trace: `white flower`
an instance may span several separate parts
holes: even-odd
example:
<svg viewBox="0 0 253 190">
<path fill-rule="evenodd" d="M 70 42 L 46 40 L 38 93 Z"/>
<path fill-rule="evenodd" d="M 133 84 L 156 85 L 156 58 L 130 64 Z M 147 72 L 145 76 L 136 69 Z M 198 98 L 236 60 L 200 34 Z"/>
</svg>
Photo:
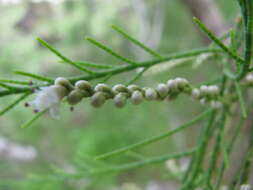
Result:
<svg viewBox="0 0 253 190">
<path fill-rule="evenodd" d="M 36 92 L 36 96 L 35 98 L 32 102 L 28 103 L 33 106 L 36 112 L 41 112 L 47 110 L 45 109 L 49 109 L 49 112 L 52 117 L 56 119 L 60 118 L 59 117 L 59 108 L 61 99 L 67 95 L 67 90 L 65 87 L 58 85 L 53 85 L 51 86 L 39 88 L 41 89 Z"/>
</svg>

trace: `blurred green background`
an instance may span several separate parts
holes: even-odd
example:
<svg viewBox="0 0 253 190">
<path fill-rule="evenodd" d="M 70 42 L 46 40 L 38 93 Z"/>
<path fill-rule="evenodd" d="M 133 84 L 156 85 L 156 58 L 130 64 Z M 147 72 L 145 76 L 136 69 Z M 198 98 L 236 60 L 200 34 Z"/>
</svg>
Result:
<svg viewBox="0 0 253 190">
<path fill-rule="evenodd" d="M 181 95 L 175 102 L 146 102 L 138 106 L 134 106 L 129 103 L 122 109 L 116 109 L 111 102 L 106 103 L 101 109 L 93 109 L 87 100 L 76 106 L 74 112 L 69 112 L 69 106 L 63 103 L 61 107 L 61 120 L 55 120 L 46 115 L 41 118 L 28 129 L 19 129 L 20 125 L 33 116 L 32 110 L 25 107 L 21 104 L 9 113 L 0 118 L 0 190 L 17 189 L 41 189 L 45 190 L 82 189 L 148 189 L 148 183 L 165 183 L 169 185 L 171 177 L 164 164 L 149 167 L 125 172 L 117 176 L 109 175 L 79 180 L 52 180 L 48 179 L 36 180 L 31 176 L 44 176 L 53 173 L 57 168 L 66 172 L 85 171 L 86 167 L 92 167 L 98 164 L 91 161 L 94 156 L 137 142 L 143 139 L 176 127 L 202 111 L 205 108 L 187 97 Z M 123 28 L 130 34 L 162 54 L 167 54 L 207 46 L 206 42 L 203 41 L 191 20 L 192 14 L 182 0 L 134 0 L 130 1 L 116 0 L 84 0 L 44 1 L 32 2 L 28 0 L 18 1 L 1 0 L 0 5 L 0 72 L 1 78 L 16 79 L 27 79 L 14 75 L 13 71 L 20 70 L 35 73 L 51 77 L 81 75 L 81 72 L 69 66 L 58 62 L 58 58 L 36 42 L 36 37 L 41 37 L 59 50 L 66 56 L 74 60 L 83 60 L 101 63 L 119 64 L 116 59 L 98 49 L 84 40 L 84 36 L 90 36 L 106 44 L 127 57 L 137 60 L 147 60 L 151 57 L 112 30 L 110 25 L 114 24 Z M 190 59 L 176 67 L 156 73 L 146 73 L 136 84 L 152 87 L 159 82 L 164 82 L 173 77 L 185 77 L 196 84 L 204 80 L 210 80 L 219 75 L 219 67 L 209 59 L 197 67 L 193 67 L 195 59 Z M 195 135 L 202 123 L 195 127 L 187 130 L 182 133 L 162 141 L 137 150 L 141 156 L 146 157 L 188 149 L 195 141 Z M 215 2 L 228 27 L 233 26 L 235 17 L 238 13 L 236 2 L 232 1 L 228 4 L 227 0 L 216 0 Z M 126 154 L 107 160 L 105 164 L 117 164 L 130 162 L 139 159 L 130 154 Z M 114 77 L 107 82 L 111 85 L 124 82 L 137 72 L 128 72 Z M 6 141 L 19 152 L 12 157 L 1 150 L 1 146 L 6 145 Z M 3 108 L 17 97 L 11 96 L 0 99 L 0 108 Z M 99 79 L 91 82 L 95 84 L 103 80 Z"/>
</svg>

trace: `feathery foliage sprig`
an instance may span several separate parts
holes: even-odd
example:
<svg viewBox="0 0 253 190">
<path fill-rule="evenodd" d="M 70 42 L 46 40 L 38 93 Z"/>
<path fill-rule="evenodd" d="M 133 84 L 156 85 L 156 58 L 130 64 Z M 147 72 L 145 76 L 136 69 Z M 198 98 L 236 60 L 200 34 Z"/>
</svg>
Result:
<svg viewBox="0 0 253 190">
<path fill-rule="evenodd" d="M 95 157 L 96 162 L 129 152 L 169 137 L 186 129 L 201 120 L 206 119 L 198 135 L 195 148 L 187 151 L 145 159 L 138 155 L 141 161 L 111 167 L 90 169 L 86 172 L 78 171 L 73 174 L 64 173 L 56 174 L 64 179 L 81 178 L 86 176 L 103 175 L 111 172 L 116 173 L 156 163 L 162 163 L 169 159 L 178 159 L 185 156 L 190 157 L 190 162 L 181 177 L 181 190 L 191 190 L 199 188 L 208 189 L 219 189 L 223 182 L 223 175 L 231 165 L 231 156 L 244 125 L 250 118 L 251 109 L 244 93 L 253 86 L 253 76 L 251 67 L 252 53 L 253 1 L 249 0 L 238 0 L 241 10 L 244 25 L 238 24 L 225 36 L 230 39 L 230 45 L 225 45 L 221 38 L 216 37 L 197 17 L 193 20 L 201 30 L 210 38 L 217 48 L 210 47 L 167 55 L 162 55 L 130 35 L 122 29 L 114 25 L 111 27 L 117 32 L 128 40 L 155 58 L 144 61 L 136 61 L 124 56 L 105 45 L 90 37 L 86 37 L 85 39 L 118 60 L 122 64 L 117 65 L 102 63 L 95 63 L 87 61 L 73 61 L 64 54 L 57 50 L 45 41 L 38 37 L 38 41 L 58 57 L 61 63 L 65 63 L 79 70 L 84 74 L 67 78 L 59 77 L 51 78 L 36 74 L 20 71 L 14 73 L 27 77 L 32 81 L 0 79 L 0 97 L 19 94 L 19 98 L 0 111 L 0 118 L 29 96 L 35 92 L 36 96 L 35 101 L 26 104 L 35 107 L 36 115 L 20 127 L 26 128 L 46 112 L 50 111 L 55 117 L 56 107 L 61 102 L 66 102 L 71 105 L 76 105 L 84 98 L 90 98 L 92 106 L 99 108 L 107 101 L 112 100 L 117 108 L 123 108 L 129 99 L 133 104 L 140 104 L 143 100 L 152 101 L 173 100 L 180 94 L 190 95 L 201 103 L 211 105 L 209 109 L 179 127 L 141 141 Z M 218 79 L 211 81 L 212 85 L 205 81 L 201 85 L 191 84 L 188 80 L 178 77 L 167 82 L 158 84 L 155 88 L 149 87 L 142 87 L 133 84 L 150 68 L 169 61 L 199 56 L 206 53 L 216 55 L 222 69 Z M 248 150 L 243 154 L 244 158 L 232 183 L 228 184 L 231 190 L 248 182 L 250 166 L 252 161 L 253 150 L 252 146 L 253 138 L 249 137 Z M 144 69 L 137 73 L 124 84 L 117 84 L 112 87 L 104 83 L 111 77 L 125 72 L 134 71 L 139 68 Z M 233 125 L 235 119 L 233 115 L 238 111 L 234 108 L 239 105 L 241 114 L 240 122 L 237 126 Z M 100 79 L 104 82 L 91 86 L 90 80 Z M 237 39 L 242 29 L 245 37 Z M 235 65 L 235 72 L 228 69 Z M 233 126 L 227 127 L 228 120 Z M 243 43 L 244 49 L 240 50 Z"/>
</svg>

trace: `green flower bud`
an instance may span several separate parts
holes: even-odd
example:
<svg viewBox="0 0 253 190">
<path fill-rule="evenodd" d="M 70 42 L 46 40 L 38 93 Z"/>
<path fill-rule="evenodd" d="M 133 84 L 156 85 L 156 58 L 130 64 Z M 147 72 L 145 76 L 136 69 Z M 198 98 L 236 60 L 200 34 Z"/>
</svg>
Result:
<svg viewBox="0 0 253 190">
<path fill-rule="evenodd" d="M 52 88 L 56 93 L 59 99 L 63 99 L 68 93 L 67 89 L 65 87 L 58 85 L 53 85 Z"/>
<path fill-rule="evenodd" d="M 75 87 L 81 90 L 88 91 L 90 91 L 92 88 L 89 82 L 84 80 L 79 80 L 81 81 L 77 81 L 75 84 Z"/>
<path fill-rule="evenodd" d="M 158 85 L 156 91 L 157 89 L 157 91 L 161 98 L 163 98 L 167 96 L 168 94 L 169 89 L 167 85 L 166 84 L 162 84 L 162 83 Z"/>
<path fill-rule="evenodd" d="M 84 96 L 82 92 L 80 90 L 76 89 L 72 91 L 71 91 L 67 97 L 67 100 L 70 105 L 74 105 L 80 102 Z"/>
<path fill-rule="evenodd" d="M 141 92 L 139 91 L 134 91 L 131 96 L 131 102 L 136 105 L 141 103 L 143 98 L 143 96 Z"/>
<path fill-rule="evenodd" d="M 148 88 L 146 89 L 145 90 L 145 96 L 146 100 L 150 101 L 158 99 L 157 98 L 157 92 L 152 88 Z"/>
<path fill-rule="evenodd" d="M 96 92 L 91 98 L 91 105 L 95 107 L 96 108 L 98 108 L 102 106 L 105 102 L 106 98 L 103 92 Z"/>
<path fill-rule="evenodd" d="M 200 95 L 200 90 L 196 88 L 194 89 L 193 89 L 191 94 L 194 99 L 199 99 L 201 94 Z"/>
<path fill-rule="evenodd" d="M 115 92 L 128 92 L 128 90 L 126 86 L 122 84 L 115 84 L 117 85 L 113 86 L 112 90 Z"/>
<path fill-rule="evenodd" d="M 71 84 L 68 80 L 62 77 L 59 77 L 55 79 L 54 84 L 57 85 L 65 87 L 67 90 L 71 90 L 72 89 L 72 85 Z"/>
<path fill-rule="evenodd" d="M 141 90 L 141 88 L 140 88 L 136 85 L 132 84 L 128 86 L 127 89 L 131 92 L 138 90 Z"/>
<path fill-rule="evenodd" d="M 97 92 L 111 92 L 111 90 L 108 85 L 101 83 L 99 84 L 97 84 L 94 89 L 96 93 Z"/>
<path fill-rule="evenodd" d="M 123 93 L 118 93 L 114 98 L 114 103 L 116 107 L 120 108 L 124 107 L 124 106 L 126 103 L 127 98 L 125 94 Z"/>
</svg>

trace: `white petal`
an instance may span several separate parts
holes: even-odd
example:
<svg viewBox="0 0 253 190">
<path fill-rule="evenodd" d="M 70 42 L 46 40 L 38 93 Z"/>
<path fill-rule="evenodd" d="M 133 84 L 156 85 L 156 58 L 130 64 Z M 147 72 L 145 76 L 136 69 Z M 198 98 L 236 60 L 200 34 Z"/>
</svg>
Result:
<svg viewBox="0 0 253 190">
<path fill-rule="evenodd" d="M 52 118 L 59 120 L 60 118 L 59 112 L 59 108 L 60 104 L 55 104 L 51 106 L 49 110 L 49 113 Z"/>
</svg>

